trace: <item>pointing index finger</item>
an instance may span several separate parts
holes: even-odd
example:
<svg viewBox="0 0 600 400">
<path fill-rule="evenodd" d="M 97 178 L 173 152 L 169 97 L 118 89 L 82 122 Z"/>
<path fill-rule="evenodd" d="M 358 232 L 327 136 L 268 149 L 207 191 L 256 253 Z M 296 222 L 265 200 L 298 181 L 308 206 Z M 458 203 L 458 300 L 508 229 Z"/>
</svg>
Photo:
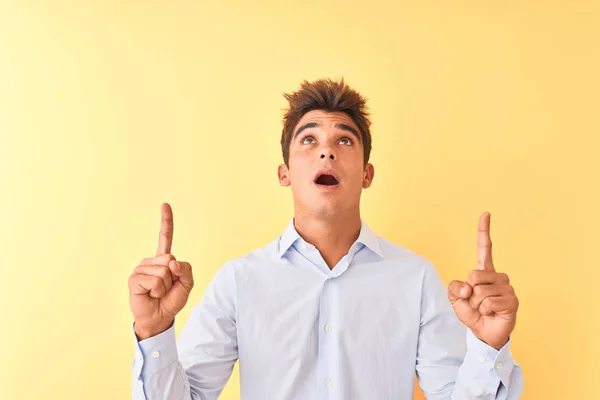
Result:
<svg viewBox="0 0 600 400">
<path fill-rule="evenodd" d="M 161 226 L 159 236 L 159 243 L 157 252 L 157 256 L 159 255 L 170 254 L 172 245 L 174 227 L 173 218 L 173 213 L 171 207 L 168 203 L 163 203 L 161 206 Z"/>
<path fill-rule="evenodd" d="M 479 222 L 477 238 L 478 258 L 478 268 L 484 270 L 494 270 L 492 255 L 492 245 L 490 233 L 490 225 L 491 217 L 490 213 L 486 212 L 481 215 Z"/>
</svg>

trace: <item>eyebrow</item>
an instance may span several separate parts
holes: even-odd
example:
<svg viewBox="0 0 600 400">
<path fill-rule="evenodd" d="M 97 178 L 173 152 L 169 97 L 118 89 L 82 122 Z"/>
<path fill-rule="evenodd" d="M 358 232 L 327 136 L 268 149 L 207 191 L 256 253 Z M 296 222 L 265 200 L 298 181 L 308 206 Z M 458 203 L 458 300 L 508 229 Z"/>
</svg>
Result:
<svg viewBox="0 0 600 400">
<path fill-rule="evenodd" d="M 334 126 L 338 129 L 352 133 L 359 141 L 362 141 L 360 135 L 357 130 L 353 127 L 349 125 L 341 123 L 339 123 Z M 315 122 L 309 122 L 299 127 L 296 131 L 294 135 L 295 139 L 302 131 L 306 129 L 320 127 L 321 125 Z"/>
</svg>

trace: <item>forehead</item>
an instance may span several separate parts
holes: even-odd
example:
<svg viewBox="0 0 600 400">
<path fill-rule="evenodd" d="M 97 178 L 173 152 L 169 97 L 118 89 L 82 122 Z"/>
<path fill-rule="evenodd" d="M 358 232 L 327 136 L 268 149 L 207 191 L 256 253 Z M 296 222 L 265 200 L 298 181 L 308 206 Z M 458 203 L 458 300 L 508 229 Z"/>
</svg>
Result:
<svg viewBox="0 0 600 400">
<path fill-rule="evenodd" d="M 337 124 L 345 124 L 354 127 L 358 131 L 359 129 L 352 119 L 346 113 L 337 111 L 335 112 L 328 112 L 321 110 L 313 110 L 303 115 L 303 116 L 294 128 L 294 133 L 297 128 L 307 123 L 313 122 L 317 123 L 325 128 L 329 128 L 333 127 Z"/>
</svg>

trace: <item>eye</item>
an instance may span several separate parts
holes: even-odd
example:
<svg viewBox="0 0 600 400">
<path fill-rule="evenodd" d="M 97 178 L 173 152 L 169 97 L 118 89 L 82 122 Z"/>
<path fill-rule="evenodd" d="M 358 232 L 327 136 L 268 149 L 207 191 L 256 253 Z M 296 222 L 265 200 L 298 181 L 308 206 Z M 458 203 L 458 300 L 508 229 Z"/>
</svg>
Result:
<svg viewBox="0 0 600 400">
<path fill-rule="evenodd" d="M 340 139 L 339 143 L 347 146 L 352 145 L 352 140 L 350 138 L 346 137 Z"/>
<path fill-rule="evenodd" d="M 303 144 L 310 144 L 314 142 L 314 138 L 312 136 L 308 136 L 304 138 L 301 142 Z"/>
</svg>

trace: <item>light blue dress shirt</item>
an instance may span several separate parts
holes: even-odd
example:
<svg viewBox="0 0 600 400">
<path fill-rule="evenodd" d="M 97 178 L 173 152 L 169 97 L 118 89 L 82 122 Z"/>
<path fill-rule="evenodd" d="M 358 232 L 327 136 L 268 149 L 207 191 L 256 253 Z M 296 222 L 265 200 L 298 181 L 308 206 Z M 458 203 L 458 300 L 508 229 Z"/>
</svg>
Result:
<svg viewBox="0 0 600 400">
<path fill-rule="evenodd" d="M 522 369 L 514 362 L 508 343 L 498 351 L 478 339 L 457 318 L 447 297 L 447 289 L 433 265 L 424 258 L 375 235 L 363 221 L 359 237 L 335 267 L 330 270 L 317 249 L 302 239 L 295 229 L 292 219 L 283 235 L 268 245 L 227 263 L 218 270 L 199 303 L 195 305 L 177 340 L 173 326 L 161 334 L 138 342 L 134 335 L 135 351 L 132 386 L 133 399 L 156 400 L 217 399 L 230 376 L 235 362 L 239 361 L 241 400 L 413 400 L 415 372 L 419 385 L 429 399 L 518 399 L 523 391 Z"/>
</svg>

